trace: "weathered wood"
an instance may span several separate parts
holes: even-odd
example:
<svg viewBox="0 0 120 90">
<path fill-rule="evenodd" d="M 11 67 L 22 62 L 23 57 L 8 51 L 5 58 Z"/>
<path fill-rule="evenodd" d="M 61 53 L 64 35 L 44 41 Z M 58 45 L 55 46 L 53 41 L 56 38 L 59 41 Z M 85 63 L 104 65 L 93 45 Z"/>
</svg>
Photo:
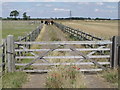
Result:
<svg viewBox="0 0 120 90">
<path fill-rule="evenodd" d="M 79 37 L 81 37 L 80 39 L 83 40 L 81 39 L 86 40 L 90 40 L 86 37 L 88 36 L 91 37 L 96 40 L 104 40 L 102 38 L 93 36 L 93 35 L 88 34 L 84 32 L 79 29 L 79 30 L 74 29 L 70 27 L 66 26 L 62 24 L 56 23 L 57 22 L 53 23 L 59 28 L 62 30 L 64 31 L 62 32 L 67 31 L 67 33 L 68 33 L 76 37 L 78 37 L 78 36 L 79 35 Z M 81 32 L 81 35 L 77 33 L 79 32 L 80 34 Z M 64 29 L 63 30 L 63 28 L 64 28 Z"/>
<path fill-rule="evenodd" d="M 32 52 L 29 52 L 36 57 L 38 57 L 40 56 Z M 40 59 L 44 62 L 50 62 L 44 59 Z M 28 49 L 22 46 L 19 47 L 23 48 L 23 50 L 26 49 Z"/>
<path fill-rule="evenodd" d="M 110 51 L 110 48 L 80 48 L 82 49 L 76 48 L 76 50 L 81 51 Z M 37 51 L 35 52 L 48 51 L 51 49 L 15 49 L 16 52 L 21 52 L 25 51 L 32 52 Z M 57 50 L 53 50 L 56 51 L 72 51 L 69 49 L 55 49 Z"/>
<path fill-rule="evenodd" d="M 77 54 L 80 55 L 85 59 L 89 60 L 90 61 L 99 67 L 100 67 L 104 70 L 106 70 L 106 68 L 98 63 L 97 61 L 93 60 L 88 56 L 78 51 L 72 46 L 69 48 Z"/>
<path fill-rule="evenodd" d="M 28 73 L 33 72 L 40 72 L 38 73 L 46 72 L 50 72 L 52 70 L 39 70 L 35 69 L 37 70 L 23 70 L 23 72 L 28 72 L 26 73 L 30 72 Z"/>
<path fill-rule="evenodd" d="M 38 57 L 35 58 L 37 59 L 32 60 L 30 63 L 19 69 L 20 71 L 24 71 L 23 70 L 31 65 L 38 60 L 41 59 L 50 52 L 51 52 L 58 48 L 59 47 L 56 47 L 42 54 Z"/>
<path fill-rule="evenodd" d="M 119 54 L 118 50 L 119 52 L 118 48 L 119 50 L 118 44 L 120 36 L 114 36 L 112 39 L 111 53 L 111 59 L 110 57 L 111 61 L 110 59 L 111 65 L 111 67 L 114 68 L 118 67 L 119 63 L 118 65 L 119 61 L 118 60 Z"/>
<path fill-rule="evenodd" d="M 91 62 L 82 62 L 78 63 L 35 63 L 31 65 L 33 66 L 37 66 L 42 65 L 43 66 L 56 65 L 95 65 Z M 109 62 L 98 62 L 99 64 L 104 65 L 109 65 L 111 63 Z M 20 64 L 22 63 L 17 63 L 14 65 L 19 66 L 24 66 L 28 64 L 29 63 Z"/>
<path fill-rule="evenodd" d="M 8 72 L 14 72 L 15 70 L 15 61 L 14 54 L 15 56 L 14 49 L 14 42 L 13 35 L 8 35 L 7 38 L 7 54 L 8 68 Z"/>
<path fill-rule="evenodd" d="M 84 59 L 82 56 L 44 56 L 41 58 L 50 59 L 76 59 L 74 58 Z M 94 56 L 89 56 L 90 60 L 92 58 L 110 58 L 110 55 L 92 55 Z M 38 57 L 32 56 L 16 56 L 16 59 L 20 58 L 21 59 L 33 59 Z M 40 57 L 39 59 L 41 59 Z"/>
<path fill-rule="evenodd" d="M 120 37 L 119 35 L 118 42 L 118 63 L 120 69 Z"/>
<path fill-rule="evenodd" d="M 41 42 L 15 42 L 15 44 L 34 44 L 45 45 L 49 44 L 47 45 L 56 45 L 54 44 L 59 45 L 57 44 L 62 45 L 64 45 L 71 44 L 69 45 L 74 44 L 78 45 L 87 44 L 100 44 L 98 45 L 102 44 L 101 45 L 107 44 L 111 44 L 113 43 L 109 40 L 106 40 L 102 41 L 55 41 Z"/>
<path fill-rule="evenodd" d="M 5 55 L 6 57 L 6 46 L 5 48 L 6 44 L 5 46 L 6 42 L 6 41 L 3 42 L 2 53 L 2 72 L 6 71 L 5 70 L 5 65 L 6 61 L 4 60 L 6 60 Z"/>
<path fill-rule="evenodd" d="M 81 69 L 76 71 L 85 72 L 91 72 L 102 71 L 102 69 Z M 23 70 L 23 72 L 42 72 L 40 73 L 45 72 L 49 72 L 53 70 Z"/>
<path fill-rule="evenodd" d="M 96 50 L 93 51 L 86 56 L 89 56 L 97 52 L 99 50 L 95 51 Z M 101 49 L 105 46 L 102 46 L 97 49 Z"/>
</svg>

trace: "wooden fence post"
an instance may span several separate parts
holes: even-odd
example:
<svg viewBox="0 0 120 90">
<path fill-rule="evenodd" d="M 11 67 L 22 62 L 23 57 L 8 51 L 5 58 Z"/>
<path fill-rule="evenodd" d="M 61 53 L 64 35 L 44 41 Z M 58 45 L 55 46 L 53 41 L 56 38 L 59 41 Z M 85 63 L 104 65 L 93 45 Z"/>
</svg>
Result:
<svg viewBox="0 0 120 90">
<path fill-rule="evenodd" d="M 5 62 L 6 57 L 5 59 L 5 52 L 6 54 L 5 49 L 5 39 L 3 42 L 2 55 L 2 61 L 3 65 L 2 68 L 2 72 L 5 72 L 6 67 L 5 66 L 6 60 Z"/>
<path fill-rule="evenodd" d="M 120 68 L 120 36 L 118 36 L 118 65 Z"/>
<path fill-rule="evenodd" d="M 15 70 L 15 59 L 14 54 L 15 56 L 14 45 L 14 40 L 13 35 L 8 35 L 7 38 L 7 54 L 8 68 L 8 72 L 14 72 Z"/>
<path fill-rule="evenodd" d="M 120 36 L 114 36 L 112 39 L 111 53 L 111 57 L 110 60 L 111 64 L 111 68 L 114 68 L 118 67 L 119 63 L 118 58 L 119 56 L 118 51 L 119 53 L 118 46 L 118 41 L 120 37 Z"/>
</svg>

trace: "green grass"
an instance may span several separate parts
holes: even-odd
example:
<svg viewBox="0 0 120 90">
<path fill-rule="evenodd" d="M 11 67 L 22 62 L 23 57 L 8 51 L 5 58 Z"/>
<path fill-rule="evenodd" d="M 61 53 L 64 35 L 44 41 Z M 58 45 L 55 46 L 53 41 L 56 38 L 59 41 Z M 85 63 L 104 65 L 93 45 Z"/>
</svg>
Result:
<svg viewBox="0 0 120 90">
<path fill-rule="evenodd" d="M 20 36 L 24 36 L 30 32 L 36 29 L 39 24 L 30 24 L 29 22 L 25 21 L 2 21 L 2 38 L 6 38 L 8 34 L 9 35 L 14 35 L 15 39 L 19 38 L 17 37 Z M 27 80 L 27 74 L 23 72 L 16 72 L 12 73 L 5 73 L 2 78 L 2 84 L 3 86 L 1 87 L 6 88 L 18 88 L 22 86 Z M 24 59 L 26 60 L 21 60 L 22 63 L 27 63 L 31 61 L 30 59 Z M 32 66 L 31 66 L 26 69 L 32 69 Z M 20 68 L 20 66 L 15 67 L 18 68 Z M 27 55 L 29 55 L 28 53 Z"/>
<path fill-rule="evenodd" d="M 118 70 L 110 70 L 103 72 L 103 73 L 102 77 L 104 78 L 109 82 L 114 84 L 118 84 Z"/>
<path fill-rule="evenodd" d="M 18 88 L 22 86 L 27 80 L 27 74 L 23 72 L 16 72 L 12 73 L 6 73 L 2 78 L 2 87 L 5 88 Z"/>
<path fill-rule="evenodd" d="M 39 27 L 39 24 L 30 24 L 29 22 L 25 21 L 2 21 L 2 38 L 6 38 L 8 34 L 9 36 L 10 34 L 15 36 L 15 38 L 16 40 L 18 36 L 23 36 L 36 29 L 38 25 Z"/>
</svg>

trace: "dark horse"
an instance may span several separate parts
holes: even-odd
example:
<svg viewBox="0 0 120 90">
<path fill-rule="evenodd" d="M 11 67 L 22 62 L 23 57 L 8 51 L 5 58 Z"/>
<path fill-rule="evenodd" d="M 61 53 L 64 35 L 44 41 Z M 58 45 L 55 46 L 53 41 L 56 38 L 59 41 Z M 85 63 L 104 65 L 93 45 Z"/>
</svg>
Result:
<svg viewBox="0 0 120 90">
<path fill-rule="evenodd" d="M 47 25 L 53 25 L 55 23 L 51 20 L 46 20 L 45 23 Z"/>
</svg>

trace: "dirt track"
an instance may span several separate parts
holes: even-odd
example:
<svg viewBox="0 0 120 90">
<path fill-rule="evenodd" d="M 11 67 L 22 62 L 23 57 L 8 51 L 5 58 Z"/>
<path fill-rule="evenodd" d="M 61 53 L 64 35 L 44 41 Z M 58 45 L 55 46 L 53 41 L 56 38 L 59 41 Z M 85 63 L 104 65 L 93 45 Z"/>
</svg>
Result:
<svg viewBox="0 0 120 90">
<path fill-rule="evenodd" d="M 51 41 L 51 39 L 55 38 L 52 36 L 56 35 L 58 40 L 59 39 L 62 41 L 66 41 L 65 35 L 62 31 L 61 33 L 61 30 L 60 30 L 54 26 L 45 26 L 45 24 L 40 34 L 36 40 L 37 41 Z M 28 76 L 28 81 L 25 85 L 24 84 L 22 88 L 45 88 L 45 78 L 47 77 L 47 73 L 35 73 L 31 74 L 28 74 L 29 78 Z M 41 69 L 41 67 L 40 67 L 36 67 L 34 68 Z M 46 48 L 46 46 L 42 46 L 42 48 Z M 35 63 L 39 63 L 42 61 L 38 61 Z M 32 47 L 35 48 L 35 46 Z M 47 48 L 49 48 L 48 46 Z"/>
<path fill-rule="evenodd" d="M 52 41 L 50 40 L 56 38 L 62 41 L 66 41 L 67 40 L 66 36 L 67 38 L 66 34 L 65 34 L 60 30 L 54 26 L 50 25 L 52 26 L 45 26 L 44 24 L 44 27 L 41 32 L 37 39 L 35 40 L 38 41 Z M 24 85 L 23 86 L 22 88 L 45 88 L 45 80 L 47 76 L 47 73 L 32 73 L 27 75 L 29 76 L 28 82 Z M 109 83 L 97 76 L 97 74 L 85 74 L 85 81 L 87 82 L 85 82 L 87 86 L 87 88 L 108 88 L 110 87 Z M 41 62 L 42 61 L 37 61 L 37 63 Z M 35 67 L 38 69 L 41 67 Z M 45 48 L 45 46 L 41 47 L 44 48 Z M 54 37 L 55 36 L 57 37 Z"/>
</svg>

